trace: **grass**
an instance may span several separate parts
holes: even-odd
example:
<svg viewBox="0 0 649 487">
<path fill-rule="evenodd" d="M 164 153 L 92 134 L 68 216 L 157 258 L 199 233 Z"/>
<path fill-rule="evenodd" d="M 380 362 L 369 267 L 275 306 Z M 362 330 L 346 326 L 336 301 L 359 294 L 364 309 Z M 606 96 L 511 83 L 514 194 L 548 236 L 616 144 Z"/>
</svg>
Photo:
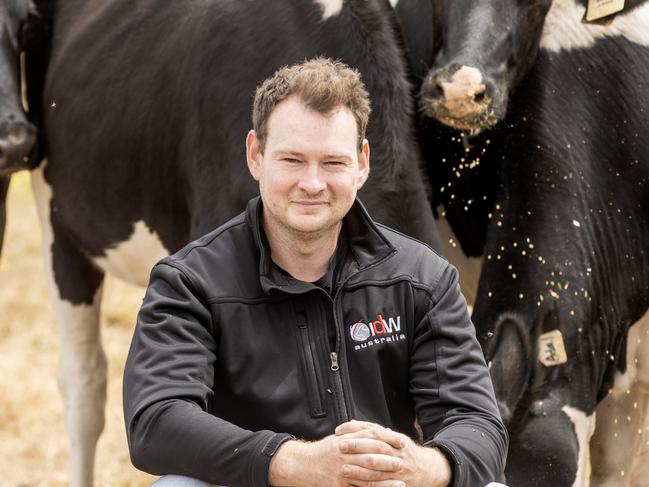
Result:
<svg viewBox="0 0 649 487">
<path fill-rule="evenodd" d="M 29 174 L 21 171 L 12 178 L 8 199 L 7 227 L 2 257 L 0 261 L 0 392 L 0 469 L 3 487 L 64 486 L 68 484 L 68 444 L 64 426 L 62 405 L 56 382 L 59 346 L 43 266 L 40 229 L 31 191 Z M 123 368 L 138 308 L 144 292 L 143 288 L 128 285 L 107 277 L 101 318 L 103 343 L 109 362 L 109 381 L 105 428 L 98 445 L 95 473 L 96 486 L 148 486 L 155 478 L 136 470 L 130 463 L 123 424 L 121 389 Z"/>
</svg>

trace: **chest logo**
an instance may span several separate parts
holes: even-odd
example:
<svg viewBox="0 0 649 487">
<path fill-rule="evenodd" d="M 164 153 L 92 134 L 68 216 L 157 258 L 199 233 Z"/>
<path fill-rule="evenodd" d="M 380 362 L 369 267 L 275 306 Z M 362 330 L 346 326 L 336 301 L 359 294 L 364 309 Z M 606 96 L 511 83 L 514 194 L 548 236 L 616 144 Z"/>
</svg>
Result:
<svg viewBox="0 0 649 487">
<path fill-rule="evenodd" d="M 374 321 L 370 320 L 366 322 L 360 320 L 350 326 L 350 334 L 353 341 L 355 342 L 354 349 L 358 350 L 383 343 L 397 341 L 405 339 L 405 334 L 401 333 L 401 327 L 400 316 L 385 318 L 380 313 Z"/>
</svg>

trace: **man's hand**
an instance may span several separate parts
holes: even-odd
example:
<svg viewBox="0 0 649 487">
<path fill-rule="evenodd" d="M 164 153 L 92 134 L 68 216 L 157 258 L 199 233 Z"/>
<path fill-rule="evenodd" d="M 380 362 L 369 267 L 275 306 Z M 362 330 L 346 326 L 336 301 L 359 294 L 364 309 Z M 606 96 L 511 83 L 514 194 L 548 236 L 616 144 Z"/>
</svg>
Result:
<svg viewBox="0 0 649 487">
<path fill-rule="evenodd" d="M 353 461 L 354 455 L 361 457 L 369 453 L 373 441 L 378 441 L 392 447 L 390 451 L 384 450 L 385 454 L 401 459 L 401 468 L 390 473 L 389 479 L 402 482 L 406 487 L 447 487 L 451 479 L 451 468 L 447 459 L 439 450 L 418 445 L 405 435 L 393 431 L 373 423 L 358 421 L 350 421 L 339 426 L 336 430 L 336 435 L 344 439 L 341 443 L 341 448 L 347 453 L 352 455 L 352 463 L 343 466 L 343 476 L 349 480 L 351 485 L 365 486 L 370 481 L 385 478 L 370 465 Z"/>
<path fill-rule="evenodd" d="M 405 483 L 397 478 L 403 467 L 403 461 L 399 456 L 399 449 L 403 446 L 401 435 L 384 428 L 380 439 L 370 433 L 359 431 L 328 436 L 316 442 L 305 442 L 290 440 L 282 444 L 271 460 L 269 468 L 269 482 L 271 486 L 322 487 L 362 487 L 369 486 L 371 481 L 372 487 L 406 487 Z M 358 471 L 363 471 L 368 480 L 359 479 Z"/>
<path fill-rule="evenodd" d="M 316 442 L 287 441 L 278 450 L 271 461 L 269 471 L 269 482 L 272 486 L 327 487 L 447 487 L 450 481 L 451 473 L 450 466 L 444 455 L 436 449 L 424 447 L 416 444 L 406 436 L 373 423 L 357 421 L 351 421 L 338 427 L 335 434 Z"/>
</svg>

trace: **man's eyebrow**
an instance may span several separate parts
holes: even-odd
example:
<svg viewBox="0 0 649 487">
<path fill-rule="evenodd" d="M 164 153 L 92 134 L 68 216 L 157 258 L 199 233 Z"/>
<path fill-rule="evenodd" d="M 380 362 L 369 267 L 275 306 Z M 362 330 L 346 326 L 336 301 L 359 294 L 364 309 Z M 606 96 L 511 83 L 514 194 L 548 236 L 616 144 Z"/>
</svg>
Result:
<svg viewBox="0 0 649 487">
<path fill-rule="evenodd" d="M 303 154 L 297 151 L 296 151 L 280 149 L 272 152 L 272 155 L 277 157 L 278 156 L 290 156 L 301 157 L 304 155 Z"/>
<path fill-rule="evenodd" d="M 287 150 L 283 149 L 279 149 L 272 152 L 272 155 L 276 157 L 287 156 L 293 157 L 300 158 L 304 157 L 304 154 L 298 151 Z M 328 160 L 332 160 L 351 161 L 352 158 L 349 156 L 344 154 L 340 154 L 330 153 L 322 156 L 323 159 Z"/>
<path fill-rule="evenodd" d="M 328 160 L 337 160 L 350 161 L 351 159 L 348 155 L 342 154 L 327 154 L 323 157 Z"/>
</svg>

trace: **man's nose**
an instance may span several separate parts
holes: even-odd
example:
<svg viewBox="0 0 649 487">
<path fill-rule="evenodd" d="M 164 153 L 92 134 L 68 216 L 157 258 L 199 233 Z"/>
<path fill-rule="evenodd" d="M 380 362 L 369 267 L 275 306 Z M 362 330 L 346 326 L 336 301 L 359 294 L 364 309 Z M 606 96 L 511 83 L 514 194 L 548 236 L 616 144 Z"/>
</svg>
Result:
<svg viewBox="0 0 649 487">
<path fill-rule="evenodd" d="M 321 169 L 318 164 L 307 164 L 300 178 L 298 185 L 300 189 L 310 194 L 316 194 L 322 191 L 327 187 Z"/>
</svg>

